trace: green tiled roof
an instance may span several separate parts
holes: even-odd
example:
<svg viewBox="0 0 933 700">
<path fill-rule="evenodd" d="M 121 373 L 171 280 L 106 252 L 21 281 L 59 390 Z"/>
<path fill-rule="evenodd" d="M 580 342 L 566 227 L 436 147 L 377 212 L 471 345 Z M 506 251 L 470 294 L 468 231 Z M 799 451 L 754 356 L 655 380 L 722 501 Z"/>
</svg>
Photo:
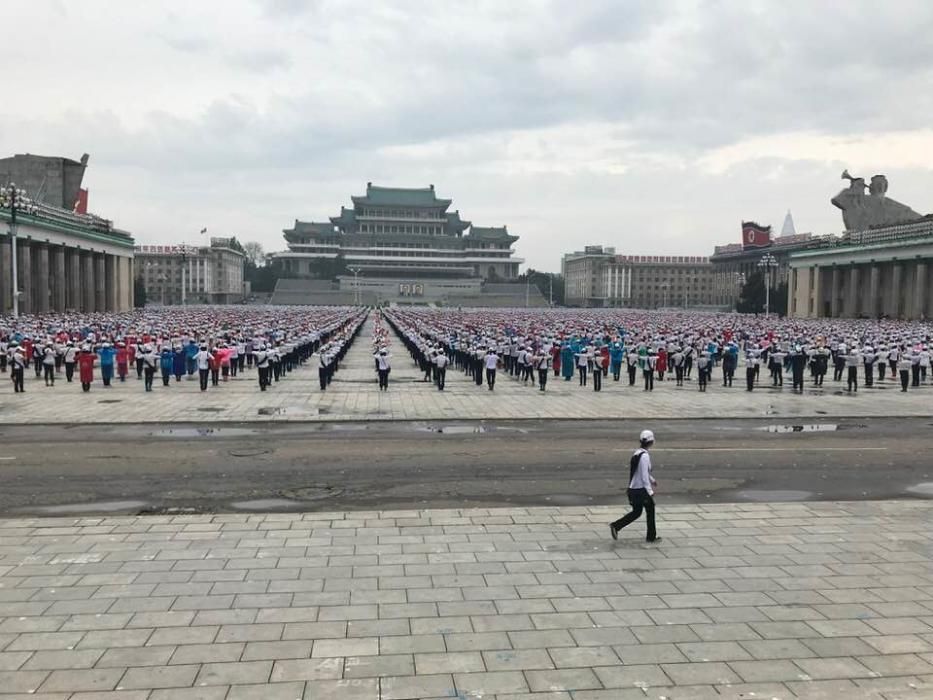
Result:
<svg viewBox="0 0 933 700">
<path fill-rule="evenodd" d="M 394 188 L 375 186 L 369 183 L 365 197 L 352 196 L 353 203 L 375 206 L 400 206 L 429 207 L 433 208 L 440 207 L 446 209 L 452 202 L 448 199 L 437 199 L 433 186 L 425 188 Z"/>
<path fill-rule="evenodd" d="M 447 214 L 447 231 L 456 234 L 460 234 L 465 230 L 471 226 L 471 222 L 462 220 L 459 215 L 459 211 L 455 211 Z"/>
<path fill-rule="evenodd" d="M 475 240 L 509 240 L 513 241 L 518 240 L 518 237 L 509 234 L 506 227 L 481 227 L 473 226 L 470 231 L 468 237 Z"/>
<path fill-rule="evenodd" d="M 356 225 L 356 214 L 354 210 L 341 207 L 341 214 L 336 217 L 331 217 L 332 224 L 342 228 L 351 227 Z"/>
</svg>

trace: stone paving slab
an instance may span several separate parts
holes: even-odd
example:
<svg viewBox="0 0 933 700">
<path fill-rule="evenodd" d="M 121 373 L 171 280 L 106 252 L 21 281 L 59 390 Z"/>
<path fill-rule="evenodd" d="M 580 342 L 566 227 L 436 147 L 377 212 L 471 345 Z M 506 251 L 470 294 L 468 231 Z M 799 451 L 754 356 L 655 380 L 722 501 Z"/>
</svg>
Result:
<svg viewBox="0 0 933 700">
<path fill-rule="evenodd" d="M 25 394 L 14 394 L 7 375 L 0 375 L 0 420 L 7 424 L 235 422 L 506 420 L 523 419 L 703 418 L 798 417 L 889 417 L 930 415 L 933 386 L 925 384 L 904 394 L 892 379 L 849 395 L 842 382 L 827 381 L 821 390 L 809 386 L 801 396 L 790 391 L 789 378 L 783 389 L 773 389 L 764 373 L 759 388 L 750 393 L 744 390 L 744 377 L 737 377 L 732 388 L 721 387 L 721 370 L 715 370 L 708 392 L 699 394 L 695 380 L 677 388 L 673 381 L 656 382 L 652 393 L 642 391 L 641 379 L 631 388 L 625 376 L 618 383 L 607 377 L 601 392 L 551 376 L 543 393 L 531 382 L 524 384 L 500 372 L 494 393 L 475 385 L 466 375 L 452 367 L 447 372 L 447 388 L 442 392 L 425 382 L 399 341 L 395 340 L 389 392 L 379 392 L 370 353 L 372 321 L 367 321 L 327 392 L 320 391 L 316 368 L 306 364 L 265 392 L 259 392 L 255 369 L 201 393 L 197 382 L 184 379 L 165 388 L 157 376 L 153 391 L 146 394 L 134 371 L 126 382 L 104 387 L 98 378 L 89 393 L 83 393 L 79 383 L 65 383 L 63 376 L 50 388 L 27 369 Z"/>
<path fill-rule="evenodd" d="M 646 544 L 640 521 L 612 542 L 605 524 L 618 513 L 611 507 L 461 509 L 280 514 L 7 519 L 0 521 L 0 697 L 81 700 L 269 699 L 398 700 L 483 697 L 498 700 L 613 700 L 635 698 L 814 698 L 933 699 L 933 502 L 881 502 L 681 505 L 659 507 L 660 543 Z"/>
</svg>

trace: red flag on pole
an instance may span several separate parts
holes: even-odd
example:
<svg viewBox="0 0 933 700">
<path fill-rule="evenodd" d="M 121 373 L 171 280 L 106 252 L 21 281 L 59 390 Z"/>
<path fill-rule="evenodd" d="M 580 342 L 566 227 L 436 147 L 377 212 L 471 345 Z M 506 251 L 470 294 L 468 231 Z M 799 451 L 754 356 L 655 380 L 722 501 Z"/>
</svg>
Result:
<svg viewBox="0 0 933 700">
<path fill-rule="evenodd" d="M 771 245 L 771 226 L 762 226 L 754 222 L 742 222 L 742 243 L 743 249 L 767 247 Z"/>
<path fill-rule="evenodd" d="M 78 198 L 74 205 L 74 212 L 78 214 L 87 214 L 88 210 L 88 190 L 83 188 L 79 188 Z"/>
</svg>

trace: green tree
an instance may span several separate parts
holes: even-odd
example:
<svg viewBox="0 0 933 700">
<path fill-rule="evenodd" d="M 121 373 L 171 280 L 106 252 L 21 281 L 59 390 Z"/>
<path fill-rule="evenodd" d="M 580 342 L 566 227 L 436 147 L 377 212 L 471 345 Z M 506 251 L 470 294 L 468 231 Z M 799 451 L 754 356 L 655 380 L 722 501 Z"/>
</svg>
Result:
<svg viewBox="0 0 933 700">
<path fill-rule="evenodd" d="M 263 247 L 260 243 L 253 241 L 243 244 L 242 251 L 245 254 L 247 263 L 251 263 L 256 267 L 263 267 L 266 263 L 265 255 Z"/>
<path fill-rule="evenodd" d="M 134 278 L 134 306 L 137 308 L 145 307 L 147 300 L 146 288 L 142 276 Z"/>
<path fill-rule="evenodd" d="M 550 300 L 553 291 L 553 298 L 555 305 L 562 304 L 564 297 L 564 279 L 561 274 L 544 272 L 539 271 L 529 268 L 526 272 L 519 276 L 518 280 L 523 283 L 528 281 L 539 290 L 541 294 L 546 300 Z"/>
<path fill-rule="evenodd" d="M 756 271 L 750 275 L 741 290 L 737 308 L 740 313 L 763 313 L 765 304 L 765 289 L 764 276 L 762 272 Z"/>
<path fill-rule="evenodd" d="M 335 280 L 337 277 L 349 274 L 348 267 L 344 255 L 341 253 L 334 258 L 316 258 L 311 260 L 309 265 L 311 274 L 319 279 L 324 279 Z"/>
</svg>

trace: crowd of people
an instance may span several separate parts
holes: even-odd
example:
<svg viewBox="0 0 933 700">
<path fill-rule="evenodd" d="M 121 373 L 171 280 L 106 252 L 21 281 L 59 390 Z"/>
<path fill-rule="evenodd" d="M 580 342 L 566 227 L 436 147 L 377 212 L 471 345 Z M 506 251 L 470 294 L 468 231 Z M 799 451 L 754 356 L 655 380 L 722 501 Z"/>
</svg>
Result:
<svg viewBox="0 0 933 700">
<path fill-rule="evenodd" d="M 26 392 L 26 374 L 32 370 L 45 387 L 54 387 L 57 380 L 72 383 L 76 377 L 84 392 L 90 392 L 98 374 L 103 388 L 136 377 L 146 393 L 152 391 L 158 375 L 164 388 L 179 384 L 183 378 L 197 382 L 202 393 L 254 367 L 258 389 L 264 392 L 299 366 L 315 358 L 319 369 L 321 389 L 326 390 L 340 362 L 368 314 L 364 309 L 341 307 L 260 307 L 228 306 L 148 309 L 119 314 L 52 314 L 0 319 L 0 373 L 9 375 L 15 393 Z"/>
<path fill-rule="evenodd" d="M 57 381 L 79 382 L 86 393 L 98 382 L 104 387 L 136 378 L 145 392 L 177 385 L 186 377 L 205 392 L 254 367 L 258 389 L 264 392 L 305 362 L 317 368 L 320 390 L 325 392 L 367 317 L 372 317 L 372 358 L 379 391 L 388 391 L 392 363 L 391 344 L 397 334 L 426 380 L 444 392 L 448 369 L 460 370 L 478 386 L 492 392 L 502 375 L 545 392 L 549 381 L 561 380 L 598 393 L 608 381 L 652 391 L 656 382 L 672 381 L 677 387 L 689 382 L 703 393 L 711 386 L 731 387 L 739 374 L 738 385 L 750 392 L 763 385 L 803 391 L 806 386 L 822 387 L 827 374 L 853 394 L 861 387 L 893 381 L 905 392 L 928 383 L 931 373 L 931 324 L 924 322 L 825 319 L 803 320 L 730 314 L 570 309 L 489 309 L 457 310 L 415 307 L 370 310 L 350 307 L 226 307 L 151 308 L 120 314 L 53 314 L 0 319 L 0 372 L 9 375 L 15 393 L 26 391 L 26 376 L 34 371 L 37 386 L 55 387 Z"/>
<path fill-rule="evenodd" d="M 492 392 L 500 373 L 546 392 L 549 375 L 600 392 L 604 381 L 624 382 L 653 392 L 656 381 L 672 380 L 677 387 L 695 378 L 698 391 L 705 392 L 715 382 L 732 388 L 737 372 L 747 392 L 763 383 L 782 388 L 787 376 L 793 391 L 803 392 L 806 385 L 821 387 L 828 372 L 850 392 L 891 379 L 905 392 L 928 382 L 931 370 L 931 338 L 933 326 L 928 322 L 840 319 L 805 320 L 720 313 L 688 313 L 614 309 L 610 310 L 560 309 L 447 310 L 427 308 L 398 308 L 384 311 L 385 321 L 396 331 L 426 378 L 443 391 L 447 366 L 455 367 Z"/>
</svg>

